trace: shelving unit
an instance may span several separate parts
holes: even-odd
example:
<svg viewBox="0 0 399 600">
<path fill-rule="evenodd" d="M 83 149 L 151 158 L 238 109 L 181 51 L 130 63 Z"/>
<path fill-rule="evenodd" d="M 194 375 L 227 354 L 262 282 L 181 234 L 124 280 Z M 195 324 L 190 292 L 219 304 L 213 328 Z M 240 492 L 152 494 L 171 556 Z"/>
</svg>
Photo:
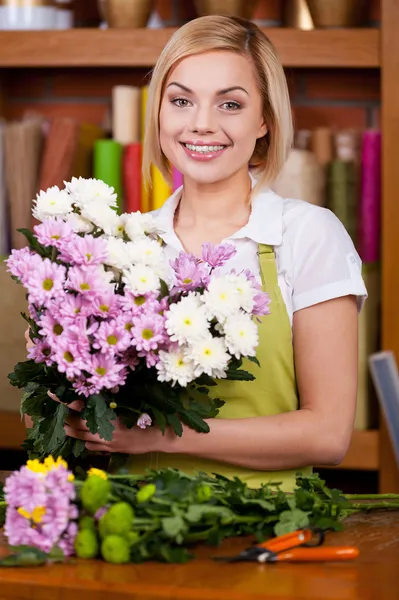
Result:
<svg viewBox="0 0 399 600">
<path fill-rule="evenodd" d="M 399 5 L 396 0 L 382 0 L 382 29 L 339 29 L 308 31 L 274 28 L 264 30 L 276 46 L 284 66 L 292 68 L 380 68 L 382 85 L 383 175 L 382 230 L 382 348 L 394 351 L 399 363 L 399 311 L 396 306 L 399 290 L 399 245 L 397 241 L 399 229 L 399 204 L 397 197 L 399 186 L 399 170 L 395 153 L 399 137 Z M 67 31 L 21 32 L 0 32 L 0 82 L 2 70 L 25 68 L 81 68 L 85 67 L 106 68 L 116 67 L 137 68 L 152 68 L 164 46 L 175 29 L 147 30 L 121 30 L 76 29 Z M 386 428 L 383 422 L 379 431 L 355 431 L 350 449 L 340 468 L 380 471 L 380 491 L 399 491 L 399 475 Z M 16 449 L 20 446 L 23 429 L 18 415 L 0 412 L 0 446 Z"/>
<path fill-rule="evenodd" d="M 150 67 L 154 65 L 162 49 L 175 30 L 174 28 L 153 30 L 149 29 L 124 30 L 76 29 L 61 31 L 0 32 L 0 68 L 81 67 Z M 375 68 L 380 66 L 380 54 L 379 49 L 380 37 L 378 29 L 319 30 L 308 31 L 286 28 L 263 29 L 278 49 L 283 64 L 288 67 L 320 67 Z"/>
</svg>

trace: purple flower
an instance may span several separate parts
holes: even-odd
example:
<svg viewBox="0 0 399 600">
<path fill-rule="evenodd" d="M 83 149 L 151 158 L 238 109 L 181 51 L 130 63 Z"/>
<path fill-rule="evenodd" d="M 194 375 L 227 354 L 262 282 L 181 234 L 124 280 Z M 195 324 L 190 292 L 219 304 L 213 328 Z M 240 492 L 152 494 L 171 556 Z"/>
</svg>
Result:
<svg viewBox="0 0 399 600">
<path fill-rule="evenodd" d="M 270 296 L 265 292 L 259 291 L 254 297 L 254 305 L 252 311 L 253 315 L 261 316 L 265 315 L 270 314 L 270 307 L 269 307 L 271 300 Z"/>
<path fill-rule="evenodd" d="M 65 267 L 52 262 L 46 257 L 40 264 L 35 266 L 28 278 L 27 284 L 29 296 L 29 302 L 34 304 L 47 306 L 51 300 L 64 292 L 64 287 L 66 271 Z"/>
<path fill-rule="evenodd" d="M 82 353 L 76 343 L 76 338 L 69 333 L 62 336 L 58 339 L 56 344 L 53 348 L 54 354 L 54 359 L 57 364 L 58 371 L 66 374 L 66 377 L 73 378 L 80 375 L 85 368 L 88 357 Z"/>
<path fill-rule="evenodd" d="M 65 221 L 55 218 L 50 218 L 33 228 L 39 243 L 45 246 L 53 246 L 60 250 L 68 243 L 72 240 L 75 235 L 71 226 Z"/>
<path fill-rule="evenodd" d="M 142 429 L 146 429 L 146 428 L 151 426 L 152 423 L 152 419 L 151 418 L 147 413 L 143 413 L 139 418 L 136 425 L 140 428 Z"/>
<path fill-rule="evenodd" d="M 67 292 L 58 297 L 51 307 L 54 315 L 68 323 L 72 321 L 76 321 L 77 318 L 89 316 L 92 312 L 90 299 L 80 295 L 76 295 L 71 292 Z"/>
<path fill-rule="evenodd" d="M 131 331 L 133 343 L 138 351 L 150 352 L 157 349 L 164 341 L 165 337 L 165 320 L 160 314 L 151 314 L 138 316 L 133 318 L 133 322 L 134 326 Z"/>
<path fill-rule="evenodd" d="M 103 294 L 96 296 L 93 300 L 91 304 L 91 314 L 99 317 L 106 318 L 113 318 L 117 316 L 121 312 L 120 305 L 120 298 L 123 298 L 112 291 L 105 291 Z"/>
<path fill-rule="evenodd" d="M 133 315 L 137 315 L 142 314 L 148 311 L 150 306 L 157 301 L 157 296 L 155 293 L 151 292 L 141 295 L 135 295 L 129 290 L 125 288 L 124 292 L 124 296 L 120 296 L 120 305 L 122 310 L 130 313 Z"/>
<path fill-rule="evenodd" d="M 94 236 L 86 234 L 86 235 L 82 237 L 77 235 L 73 237 L 69 243 L 64 245 L 61 258 L 67 262 L 83 266 L 98 265 L 104 263 L 108 257 L 107 243 L 104 238 L 95 238 Z"/>
<path fill-rule="evenodd" d="M 46 502 L 46 489 L 44 477 L 39 477 L 38 474 L 29 469 L 24 465 L 20 470 L 13 473 L 7 478 L 4 489 L 5 497 L 8 506 L 16 508 L 23 506 L 28 512 L 32 512 L 36 506 L 43 506 Z"/>
<path fill-rule="evenodd" d="M 145 358 L 147 368 L 151 368 L 157 365 L 159 361 L 159 356 L 158 351 L 144 352 L 146 351 L 141 351 L 137 353 L 140 358 Z"/>
<path fill-rule="evenodd" d="M 110 286 L 101 275 L 98 269 L 94 267 L 90 268 L 86 267 L 84 268 L 78 266 L 69 268 L 68 276 L 67 287 L 78 292 L 83 296 L 92 299 L 97 295 L 100 295 L 109 290 Z"/>
<path fill-rule="evenodd" d="M 140 359 L 137 354 L 137 352 L 135 348 L 130 347 L 126 352 L 125 351 L 121 357 L 121 360 L 124 365 L 134 371 L 136 367 L 140 364 Z"/>
<path fill-rule="evenodd" d="M 54 362 L 52 350 L 50 345 L 44 340 L 40 340 L 36 339 L 33 347 L 29 348 L 27 355 L 29 359 L 33 359 L 37 363 L 44 363 L 48 366 L 52 366 Z"/>
<path fill-rule="evenodd" d="M 116 386 L 122 385 L 125 383 L 127 372 L 123 364 L 116 362 L 115 358 L 105 354 L 98 354 L 90 356 L 91 362 L 87 366 L 86 370 L 92 375 L 90 380 L 91 384 L 100 389 L 104 388 L 111 389 Z"/>
<path fill-rule="evenodd" d="M 131 336 L 128 330 L 124 327 L 122 323 L 113 320 L 109 322 L 102 322 L 94 335 L 95 342 L 92 344 L 93 348 L 100 350 L 100 352 L 112 355 L 122 352 L 128 348 L 131 342 Z"/>
<path fill-rule="evenodd" d="M 224 244 L 214 245 L 210 243 L 206 243 L 202 245 L 202 258 L 207 264 L 213 268 L 217 268 L 222 266 L 230 259 L 235 255 L 237 251 L 235 246 L 232 244 Z"/>
<path fill-rule="evenodd" d="M 193 255 L 181 252 L 175 260 L 171 260 L 170 264 L 174 272 L 175 278 L 175 285 L 179 290 L 190 291 L 207 284 L 209 280 L 209 271 L 205 264 L 203 263 Z"/>
<path fill-rule="evenodd" d="M 92 385 L 90 381 L 85 377 L 77 377 L 73 382 L 72 387 L 76 390 L 78 394 L 87 398 L 88 397 L 101 391 L 101 386 Z"/>
<path fill-rule="evenodd" d="M 65 327 L 61 320 L 52 316 L 48 310 L 47 312 L 40 317 L 38 324 L 40 328 L 39 333 L 47 338 L 49 344 L 53 345 L 57 343 L 57 339 L 64 331 Z"/>
<path fill-rule="evenodd" d="M 39 255 L 33 252 L 28 247 L 24 247 L 17 250 L 13 249 L 9 258 L 5 261 L 7 265 L 7 269 L 12 275 L 20 280 L 22 284 L 26 286 L 28 280 L 32 272 L 36 270 L 43 260 Z"/>
<path fill-rule="evenodd" d="M 102 516 L 103 516 L 107 513 L 108 509 L 108 507 L 104 506 L 100 508 L 96 511 L 94 517 L 96 520 L 100 520 Z"/>
<path fill-rule="evenodd" d="M 58 546 L 63 552 L 65 556 L 70 556 L 75 554 L 75 550 L 74 545 L 75 539 L 78 532 L 78 526 L 76 522 L 71 522 L 68 526 L 66 533 L 63 536 L 58 542 Z"/>
</svg>

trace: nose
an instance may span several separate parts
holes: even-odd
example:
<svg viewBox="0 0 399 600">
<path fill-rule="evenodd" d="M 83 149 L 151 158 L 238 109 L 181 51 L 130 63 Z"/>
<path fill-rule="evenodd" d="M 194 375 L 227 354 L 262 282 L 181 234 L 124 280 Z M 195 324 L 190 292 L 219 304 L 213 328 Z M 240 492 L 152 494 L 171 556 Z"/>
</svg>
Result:
<svg viewBox="0 0 399 600">
<path fill-rule="evenodd" d="M 197 106 L 194 110 L 192 114 L 192 119 L 190 125 L 190 129 L 193 133 L 204 134 L 212 133 L 216 130 L 216 125 L 213 113 L 212 112 L 212 107 L 208 106 Z"/>
</svg>

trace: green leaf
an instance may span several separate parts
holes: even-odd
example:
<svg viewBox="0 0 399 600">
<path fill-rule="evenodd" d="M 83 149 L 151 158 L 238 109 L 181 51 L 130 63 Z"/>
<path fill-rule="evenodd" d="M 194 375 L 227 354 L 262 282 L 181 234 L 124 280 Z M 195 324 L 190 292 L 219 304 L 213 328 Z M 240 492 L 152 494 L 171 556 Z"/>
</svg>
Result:
<svg viewBox="0 0 399 600">
<path fill-rule="evenodd" d="M 66 436 L 64 428 L 65 419 L 68 413 L 68 408 L 64 404 L 54 403 L 56 406 L 54 416 L 48 420 L 48 418 L 41 422 L 39 429 L 39 431 L 43 433 L 43 446 L 46 453 L 52 454 L 57 446 L 64 441 Z"/>
<path fill-rule="evenodd" d="M 107 441 L 112 440 L 112 434 L 115 428 L 111 421 L 116 419 L 116 414 L 108 405 L 106 399 L 102 393 L 91 395 L 88 399 L 87 398 L 85 407 L 81 413 L 81 417 L 85 420 L 90 432 L 94 434 L 98 433 L 101 438 Z"/>
<path fill-rule="evenodd" d="M 239 370 L 234 370 L 228 369 L 226 372 L 226 377 L 228 380 L 237 381 L 253 381 L 255 380 L 255 376 L 247 371 L 241 369 Z"/>
<path fill-rule="evenodd" d="M 212 386 L 216 386 L 217 384 L 211 377 L 206 374 L 203 374 L 195 380 L 195 383 L 201 386 L 212 387 Z"/>
<path fill-rule="evenodd" d="M 152 410 L 154 416 L 156 420 L 157 426 L 161 429 L 162 433 L 165 433 L 167 423 L 165 415 L 160 411 L 157 408 L 153 407 Z"/>
<path fill-rule="evenodd" d="M 259 361 L 256 356 L 248 356 L 247 359 L 248 360 L 254 363 L 259 367 L 261 366 Z"/>
<path fill-rule="evenodd" d="M 28 229 L 20 228 L 16 230 L 24 235 L 28 242 L 31 249 L 38 254 L 43 257 L 51 257 L 52 247 L 46 247 L 40 244 L 35 236 L 33 232 Z"/>
<path fill-rule="evenodd" d="M 309 513 L 303 511 L 299 509 L 295 508 L 296 509 L 281 512 L 279 522 L 274 526 L 274 531 L 277 536 L 292 532 L 309 526 Z"/>
<path fill-rule="evenodd" d="M 180 534 L 184 533 L 186 530 L 186 524 L 184 520 L 180 515 L 175 515 L 177 516 L 163 518 L 161 521 L 162 528 L 164 533 L 169 537 L 175 537 Z"/>
<path fill-rule="evenodd" d="M 229 508 L 222 506 L 211 505 L 203 504 L 191 504 L 188 509 L 185 515 L 186 520 L 193 523 L 197 523 L 204 519 L 208 522 L 210 518 L 215 517 L 220 520 L 225 523 L 231 522 L 234 518 L 234 514 Z"/>
<path fill-rule="evenodd" d="M 40 566 L 46 564 L 47 560 L 47 554 L 35 548 L 25 547 L 17 553 L 7 556 L 0 560 L 0 567 L 25 567 Z"/>
<path fill-rule="evenodd" d="M 169 289 L 167 284 L 164 280 L 160 279 L 160 298 L 162 298 L 168 296 L 169 296 Z"/>
<path fill-rule="evenodd" d="M 183 427 L 181 422 L 179 418 L 176 414 L 167 414 L 166 417 L 167 422 L 173 429 L 175 434 L 179 437 L 181 437 L 183 433 Z"/>
</svg>

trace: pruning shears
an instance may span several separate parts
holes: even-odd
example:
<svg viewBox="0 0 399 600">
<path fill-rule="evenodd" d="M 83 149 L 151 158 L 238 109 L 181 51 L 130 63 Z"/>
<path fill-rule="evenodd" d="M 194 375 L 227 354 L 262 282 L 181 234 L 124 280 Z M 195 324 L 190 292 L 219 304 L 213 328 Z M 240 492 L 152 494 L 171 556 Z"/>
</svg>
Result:
<svg viewBox="0 0 399 600">
<path fill-rule="evenodd" d="M 302 529 L 294 532 L 279 536 L 248 548 L 237 555 L 229 557 L 214 557 L 218 560 L 226 562 L 235 562 L 244 561 L 264 563 L 271 563 L 284 561 L 301 562 L 312 562 L 339 561 L 355 559 L 359 556 L 359 548 L 351 546 L 339 546 L 321 547 L 324 541 L 324 532 L 321 530 Z"/>
</svg>

